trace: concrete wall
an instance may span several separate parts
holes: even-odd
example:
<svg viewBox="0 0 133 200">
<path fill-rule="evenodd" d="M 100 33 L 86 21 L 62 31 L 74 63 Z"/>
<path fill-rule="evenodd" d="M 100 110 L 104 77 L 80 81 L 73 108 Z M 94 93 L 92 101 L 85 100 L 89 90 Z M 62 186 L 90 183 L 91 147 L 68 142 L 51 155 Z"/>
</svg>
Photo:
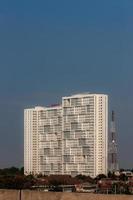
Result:
<svg viewBox="0 0 133 200">
<path fill-rule="evenodd" d="M 0 190 L 0 200 L 19 200 L 19 191 L 15 190 Z"/>
<path fill-rule="evenodd" d="M 26 190 L 28 191 L 22 191 L 21 200 L 83 200 L 81 199 L 86 200 L 133 200 L 133 195 L 101 195 L 84 193 L 64 193 L 46 192 L 30 191 Z M 13 190 L 0 190 L 0 200 L 20 200 L 20 195 L 19 191 Z"/>
</svg>

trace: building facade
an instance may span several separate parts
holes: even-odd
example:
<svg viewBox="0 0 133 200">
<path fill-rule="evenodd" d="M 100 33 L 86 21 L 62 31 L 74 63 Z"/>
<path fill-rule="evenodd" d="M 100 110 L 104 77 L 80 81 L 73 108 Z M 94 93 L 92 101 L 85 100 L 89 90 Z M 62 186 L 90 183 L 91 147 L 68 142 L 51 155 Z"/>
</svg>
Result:
<svg viewBox="0 0 133 200">
<path fill-rule="evenodd" d="M 26 174 L 32 173 L 37 174 L 35 173 L 52 174 L 69 174 L 75 176 L 79 174 L 88 175 L 94 177 L 100 173 L 107 174 L 108 166 L 108 100 L 108 96 L 103 94 L 96 94 L 85 93 L 81 94 L 78 94 L 67 97 L 62 97 L 62 103 L 60 106 L 48 107 L 36 107 L 32 109 L 25 109 L 24 114 L 24 152 L 24 169 Z"/>
<path fill-rule="evenodd" d="M 44 108 L 42 107 L 34 107 L 36 108 L 26 109 L 24 111 L 24 168 L 25 174 L 34 174 L 38 173 L 40 165 L 39 164 L 39 135 L 40 135 L 38 130 L 39 128 L 39 115 L 40 111 L 44 110 Z"/>
<path fill-rule="evenodd" d="M 53 107 L 37 107 L 30 109 L 25 109 L 24 112 L 24 168 L 25 174 L 37 174 L 42 173 L 46 175 L 53 174 L 60 174 L 62 170 L 62 156 L 61 158 L 62 152 L 62 119 L 62 110 L 61 106 L 55 106 Z"/>
<path fill-rule="evenodd" d="M 54 174 L 61 174 L 62 168 L 62 156 L 61 158 L 62 152 L 62 107 L 60 106 L 56 106 L 48 108 L 47 108 L 41 111 L 39 115 L 39 160 L 39 172 L 45 174 L 45 175 Z"/>
</svg>

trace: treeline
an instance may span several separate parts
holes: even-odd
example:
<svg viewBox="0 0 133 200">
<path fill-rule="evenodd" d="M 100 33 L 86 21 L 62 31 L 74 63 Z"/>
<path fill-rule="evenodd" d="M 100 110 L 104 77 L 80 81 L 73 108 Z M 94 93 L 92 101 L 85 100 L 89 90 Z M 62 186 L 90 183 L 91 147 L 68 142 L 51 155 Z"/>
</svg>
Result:
<svg viewBox="0 0 133 200">
<path fill-rule="evenodd" d="M 67 185 L 71 185 L 78 184 L 83 182 L 87 182 L 94 183 L 94 179 L 93 179 L 89 176 L 79 175 L 75 177 L 71 177 L 70 175 L 56 175 L 44 176 L 40 174 L 35 176 L 31 175 L 33 174 L 26 176 L 24 174 L 24 170 L 23 166 L 22 168 L 11 167 L 11 168 L 0 169 L 0 189 L 31 189 L 35 186 L 44 185 L 50 186 Z"/>
<path fill-rule="evenodd" d="M 22 168 L 11 167 L 11 168 L 0 169 L 0 189 L 31 189 L 35 186 L 45 185 L 49 186 L 68 185 L 74 185 L 78 184 L 85 183 L 97 184 L 98 181 L 104 178 L 110 178 L 113 180 L 118 180 L 118 176 L 117 176 L 113 173 L 109 172 L 107 177 L 103 174 L 98 175 L 95 179 L 94 177 L 94 179 L 89 176 L 81 175 L 77 175 L 76 177 L 72 177 L 69 175 L 54 175 L 46 176 L 41 174 L 34 176 L 32 174 L 27 176 L 24 175 L 24 170 L 23 166 Z M 119 177 L 119 180 L 122 181 L 127 181 L 128 177 L 127 178 L 125 174 L 121 174 Z"/>
<path fill-rule="evenodd" d="M 24 167 L 19 168 L 13 167 L 8 168 L 0 169 L 0 176 L 9 176 L 20 175 L 24 175 Z"/>
<path fill-rule="evenodd" d="M 8 168 L 0 169 L 0 189 L 23 189 L 30 188 L 32 186 L 33 182 L 33 177 L 31 176 L 27 176 L 27 178 L 24 174 L 24 170 L 23 166 L 22 168 L 10 167 L 12 168 Z"/>
</svg>

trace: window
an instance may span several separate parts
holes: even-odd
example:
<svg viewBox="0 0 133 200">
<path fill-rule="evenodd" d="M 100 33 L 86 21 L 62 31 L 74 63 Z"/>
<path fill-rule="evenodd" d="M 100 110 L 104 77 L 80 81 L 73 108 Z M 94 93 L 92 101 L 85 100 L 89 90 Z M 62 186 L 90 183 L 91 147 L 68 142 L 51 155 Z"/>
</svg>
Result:
<svg viewBox="0 0 133 200">
<path fill-rule="evenodd" d="M 70 139 L 70 132 L 68 131 L 64 131 L 64 139 Z"/>
<path fill-rule="evenodd" d="M 69 155 L 65 155 L 64 158 L 64 162 L 69 163 L 70 161 L 70 156 Z"/>
<path fill-rule="evenodd" d="M 77 130 L 78 128 L 78 123 L 73 122 L 72 124 L 71 122 L 71 130 Z"/>
</svg>

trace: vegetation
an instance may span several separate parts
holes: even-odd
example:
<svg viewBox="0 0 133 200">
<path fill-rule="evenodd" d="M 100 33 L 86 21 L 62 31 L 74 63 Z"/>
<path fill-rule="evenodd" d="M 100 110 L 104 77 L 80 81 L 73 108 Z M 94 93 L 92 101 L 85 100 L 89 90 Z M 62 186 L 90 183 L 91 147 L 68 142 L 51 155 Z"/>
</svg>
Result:
<svg viewBox="0 0 133 200">
<path fill-rule="evenodd" d="M 93 179 L 89 176 L 78 175 L 77 177 L 72 177 L 69 175 L 53 175 L 47 176 L 40 174 L 36 176 L 31 175 L 33 174 L 26 176 L 24 174 L 24 170 L 23 166 L 22 168 L 11 167 L 11 168 L 0 169 L 0 189 L 31 189 L 33 185 L 34 186 L 44 185 L 53 186 L 66 185 L 70 185 L 79 184 L 84 182 L 88 182 L 92 183 L 93 181 Z"/>
<path fill-rule="evenodd" d="M 10 168 L 0 169 L 0 189 L 23 189 L 30 188 L 34 182 L 34 178 L 29 176 L 25 176 L 24 173 L 24 169 L 23 167 L 19 169 L 20 168 L 12 167 Z"/>
<path fill-rule="evenodd" d="M 70 175 L 54 175 L 46 176 L 41 174 L 34 176 L 32 174 L 28 176 L 24 175 L 24 170 L 23 166 L 22 168 L 11 167 L 11 168 L 0 169 L 0 189 L 38 189 L 45 187 L 43 186 L 47 186 L 50 188 L 60 187 L 60 185 L 79 185 L 83 183 L 92 184 L 97 184 L 97 186 L 98 192 L 103 193 L 113 193 L 118 194 L 120 193 L 133 194 L 133 181 L 128 181 L 128 177 L 125 174 L 121 173 L 120 176 L 117 176 L 113 173 L 109 172 L 107 177 L 103 174 L 100 174 L 94 179 L 89 176 L 82 175 L 80 174 L 75 177 L 71 177 Z"/>
</svg>

